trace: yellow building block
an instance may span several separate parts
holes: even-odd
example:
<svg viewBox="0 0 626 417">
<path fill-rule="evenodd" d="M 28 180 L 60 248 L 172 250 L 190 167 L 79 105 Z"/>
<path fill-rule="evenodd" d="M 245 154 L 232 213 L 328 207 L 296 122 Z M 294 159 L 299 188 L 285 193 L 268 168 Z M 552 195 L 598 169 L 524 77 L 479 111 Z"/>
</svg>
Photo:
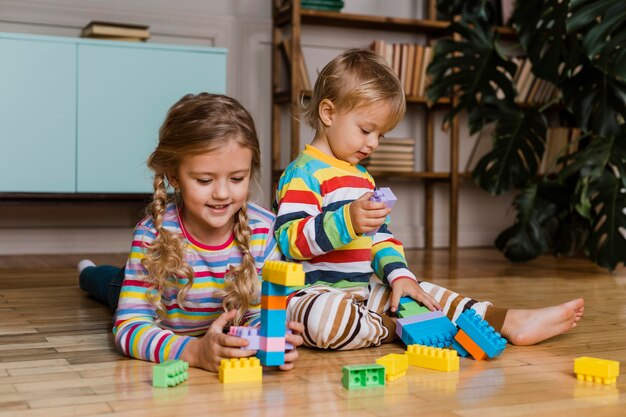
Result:
<svg viewBox="0 0 626 417">
<path fill-rule="evenodd" d="M 224 384 L 231 383 L 255 381 L 262 381 L 262 367 L 258 358 L 254 357 L 250 357 L 248 358 L 239 358 L 223 359 L 220 363 L 218 374 L 219 381 Z"/>
<path fill-rule="evenodd" d="M 578 380 L 607 384 L 611 384 L 616 383 L 616 379 L 619 375 L 619 362 L 617 361 L 601 359 L 589 357 L 580 357 L 575 359 L 574 366 L 574 371 Z"/>
<path fill-rule="evenodd" d="M 262 271 L 262 276 L 263 280 L 272 283 L 285 286 L 303 286 L 305 282 L 305 275 L 302 264 L 283 261 L 266 261 Z"/>
<path fill-rule="evenodd" d="M 406 353 L 410 365 L 430 369 L 448 372 L 459 370 L 459 358 L 456 351 L 450 349 L 430 347 L 421 345 L 408 345 Z"/>
<path fill-rule="evenodd" d="M 408 368 L 408 357 L 404 354 L 389 354 L 384 356 L 377 359 L 376 363 L 385 367 L 385 375 L 386 381 L 392 381 L 400 378 L 406 375 L 406 372 Z"/>
</svg>

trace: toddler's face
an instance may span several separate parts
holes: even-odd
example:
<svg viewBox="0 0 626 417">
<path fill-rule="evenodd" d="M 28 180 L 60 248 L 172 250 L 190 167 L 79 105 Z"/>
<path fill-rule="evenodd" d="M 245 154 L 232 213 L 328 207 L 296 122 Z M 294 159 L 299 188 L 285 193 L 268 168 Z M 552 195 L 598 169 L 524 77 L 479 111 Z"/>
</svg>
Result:
<svg viewBox="0 0 626 417">
<path fill-rule="evenodd" d="M 239 145 L 236 141 L 230 140 L 227 145 L 213 151 L 192 155 L 186 155 L 182 160 L 174 180 L 180 190 L 183 202 L 183 223 L 188 233 L 203 244 L 212 246 L 221 245 L 229 239 L 233 232 L 235 214 L 239 211 L 248 198 L 252 161 L 252 151 Z"/>
<path fill-rule="evenodd" d="M 325 127 L 324 131 L 327 144 L 332 156 L 355 165 L 368 156 L 378 147 L 379 141 L 384 137 L 391 114 L 391 105 L 387 102 L 379 102 L 371 105 L 362 105 L 346 112 L 336 111 L 332 114 L 330 125 Z"/>
</svg>

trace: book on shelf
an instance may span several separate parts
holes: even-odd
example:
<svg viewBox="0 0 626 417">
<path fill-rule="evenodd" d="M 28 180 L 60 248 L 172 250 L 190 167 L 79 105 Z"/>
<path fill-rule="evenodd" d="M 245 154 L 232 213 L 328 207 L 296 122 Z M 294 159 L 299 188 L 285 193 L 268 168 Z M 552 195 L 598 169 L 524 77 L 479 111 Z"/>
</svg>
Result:
<svg viewBox="0 0 626 417">
<path fill-rule="evenodd" d="M 98 38 L 107 37 L 107 39 L 116 39 L 123 38 L 123 40 L 128 40 L 132 38 L 138 40 L 143 41 L 147 40 L 150 36 L 149 26 L 144 25 L 97 21 L 92 21 L 84 27 L 81 32 L 81 37 L 94 38 Z"/>
<path fill-rule="evenodd" d="M 382 56 L 399 78 L 407 97 L 424 97 L 429 83 L 429 78 L 427 74 L 427 69 L 432 58 L 433 46 L 427 46 L 416 44 L 389 44 L 382 40 L 374 40 L 370 45 L 370 49 Z"/>
<path fill-rule="evenodd" d="M 283 52 L 287 60 L 289 66 L 293 66 L 293 72 L 298 71 L 302 85 L 302 90 L 311 90 L 312 88 L 311 82 L 308 73 L 302 50 L 299 51 L 299 58 L 297 63 L 293 63 L 291 49 L 291 44 L 290 39 L 284 39 L 280 45 Z"/>
</svg>

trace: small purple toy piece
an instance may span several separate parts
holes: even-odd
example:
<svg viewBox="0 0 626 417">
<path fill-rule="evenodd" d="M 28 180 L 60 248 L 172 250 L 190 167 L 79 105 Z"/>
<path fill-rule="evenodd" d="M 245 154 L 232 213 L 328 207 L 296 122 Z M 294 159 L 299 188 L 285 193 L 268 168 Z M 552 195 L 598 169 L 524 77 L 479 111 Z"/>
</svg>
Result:
<svg viewBox="0 0 626 417">
<path fill-rule="evenodd" d="M 248 347 L 242 347 L 239 349 L 246 350 L 260 350 L 260 337 L 259 333 L 260 327 L 230 326 L 228 334 L 244 338 L 249 341 Z M 285 350 L 291 350 L 295 347 L 289 343 L 285 341 Z M 293 332 L 289 329 L 286 329 L 286 333 L 290 334 Z"/>
<path fill-rule="evenodd" d="M 370 199 L 370 201 L 377 202 L 383 202 L 388 208 L 392 208 L 395 203 L 396 203 L 397 199 L 389 187 L 382 187 L 382 188 L 374 190 L 374 195 Z"/>
</svg>

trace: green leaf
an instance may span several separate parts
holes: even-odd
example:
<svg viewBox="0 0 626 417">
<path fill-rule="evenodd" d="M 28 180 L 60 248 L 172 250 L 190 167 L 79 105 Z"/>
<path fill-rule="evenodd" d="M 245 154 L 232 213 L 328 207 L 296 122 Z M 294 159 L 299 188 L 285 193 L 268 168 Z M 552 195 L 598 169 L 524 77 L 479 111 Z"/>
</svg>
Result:
<svg viewBox="0 0 626 417">
<path fill-rule="evenodd" d="M 515 8 L 512 18 L 513 26 L 517 31 L 520 42 L 532 64 L 532 72 L 538 77 L 559 85 L 561 81 L 576 65 L 579 60 L 580 42 L 575 36 L 564 36 L 566 32 L 566 20 L 568 12 L 568 2 L 560 0 L 525 0 Z"/>
<path fill-rule="evenodd" d="M 470 16 L 461 22 L 451 24 L 448 30 L 461 36 L 463 40 L 457 41 L 449 38 L 439 41 L 435 47 L 433 60 L 428 69 L 428 74 L 433 78 L 427 93 L 429 100 L 434 102 L 456 89 L 460 92 L 457 105 L 452 107 L 446 117 L 447 122 L 463 109 L 471 109 L 481 106 L 487 98 L 494 99 L 500 94 L 508 101 L 512 102 L 516 93 L 511 81 L 516 69 L 516 65 L 505 58 L 496 46 L 496 38 L 494 30 L 484 20 Z"/>
<path fill-rule="evenodd" d="M 573 114 L 583 132 L 592 131 L 601 136 L 609 136 L 618 135 L 626 117 L 626 83 L 606 74 L 590 65 L 584 65 L 575 76 L 564 82 L 562 87 L 563 101 L 567 108 Z"/>
<path fill-rule="evenodd" d="M 571 15 L 567 20 L 567 28 L 568 34 L 582 36 L 582 48 L 587 57 L 604 72 L 625 80 L 626 55 L 624 51 L 626 43 L 626 3 L 622 0 L 605 0 L 585 1 L 578 0 L 571 2 Z"/>
<path fill-rule="evenodd" d="M 538 184 L 532 184 L 526 188 L 514 199 L 513 206 L 517 209 L 518 214 L 514 225 L 501 232 L 495 242 L 496 247 L 511 261 L 520 262 L 528 261 L 547 252 L 553 245 L 553 237 L 558 227 L 559 223 L 556 216 L 559 211 L 559 207 L 549 200 L 541 197 L 538 193 Z"/>
<path fill-rule="evenodd" d="M 531 108 L 524 110 L 500 107 L 501 115 L 497 122 L 493 149 L 479 160 L 473 172 L 473 178 L 482 188 L 494 195 L 499 195 L 507 192 L 513 188 L 521 188 L 527 185 L 535 176 L 545 149 L 546 123 L 545 117 L 535 109 Z"/>
<path fill-rule="evenodd" d="M 587 247 L 591 259 L 599 265 L 613 271 L 618 264 L 626 261 L 626 215 L 624 211 L 626 207 L 626 188 L 624 188 L 623 181 L 610 170 L 606 170 L 600 178 L 590 184 L 591 192 L 591 202 L 593 211 L 592 230 Z"/>
</svg>

